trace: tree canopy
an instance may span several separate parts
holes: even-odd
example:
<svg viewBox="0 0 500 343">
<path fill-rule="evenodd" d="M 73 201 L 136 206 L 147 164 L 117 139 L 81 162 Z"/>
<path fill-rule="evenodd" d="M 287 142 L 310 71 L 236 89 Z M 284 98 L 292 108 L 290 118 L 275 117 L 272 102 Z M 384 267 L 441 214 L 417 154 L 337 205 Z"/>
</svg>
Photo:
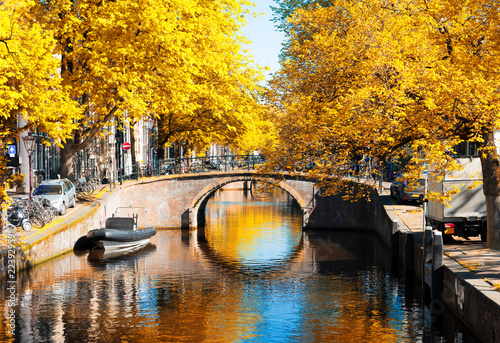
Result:
<svg viewBox="0 0 500 343">
<path fill-rule="evenodd" d="M 76 2 L 68 0 L 55 0 L 50 2 L 40 1 L 37 5 L 36 18 L 42 27 L 55 33 L 56 46 L 55 51 L 62 56 L 61 74 L 64 85 L 71 86 L 69 95 L 78 101 L 85 110 L 85 115 L 65 145 L 61 155 L 62 175 L 72 175 L 72 157 L 89 144 L 92 138 L 113 120 L 126 123 L 133 122 L 142 117 L 153 115 L 159 119 L 159 130 L 160 144 L 174 139 L 188 139 L 199 145 L 206 144 L 207 139 L 231 139 L 237 130 L 243 127 L 245 113 L 252 110 L 257 104 L 255 94 L 257 81 L 263 76 L 249 67 L 249 58 L 242 53 L 240 42 L 244 39 L 237 34 L 249 3 L 245 0 L 225 0 L 221 1 L 195 0 L 184 1 L 176 0 L 98 1 Z"/>
<path fill-rule="evenodd" d="M 262 79 L 262 73 L 251 67 L 252 60 L 240 50 L 245 39 L 238 33 L 242 23 L 228 17 L 227 11 L 221 2 L 207 2 L 208 10 L 200 8 L 193 32 L 189 32 L 189 37 L 181 39 L 186 46 L 185 62 L 179 66 L 176 77 L 162 79 L 153 90 L 154 96 L 152 113 L 159 115 L 159 145 L 170 142 L 189 142 L 192 147 L 201 151 L 211 143 L 233 145 L 244 131 L 254 111 L 258 111 L 259 106 L 257 101 L 259 90 L 258 82 Z M 170 67 L 166 65 L 167 70 L 161 71 L 167 74 Z M 208 27 L 210 34 L 206 34 Z"/>
<path fill-rule="evenodd" d="M 68 96 L 69 85 L 64 85 L 58 71 L 60 64 L 60 59 L 58 55 L 54 55 L 55 42 L 52 31 L 44 30 L 38 22 L 32 17 L 32 3 L 24 1 L 10 0 L 4 0 L 0 6 L 0 152 L 0 169 L 2 173 L 0 180 L 0 203 L 4 204 L 7 198 L 5 190 L 6 168 L 5 152 L 8 144 L 12 144 L 15 137 L 19 140 L 19 134 L 24 131 L 38 129 L 48 134 L 57 144 L 62 145 L 69 137 L 69 132 L 76 127 L 75 122 L 81 114 L 78 104 Z"/>
<path fill-rule="evenodd" d="M 499 66 L 498 6 L 492 6 L 491 1 L 363 1 L 337 1 L 329 7 L 314 6 L 296 10 L 287 25 L 290 39 L 280 71 L 271 83 L 271 101 L 283 110 L 283 115 L 277 118 L 282 141 L 279 150 L 268 154 L 274 157 L 274 165 L 292 167 L 306 160 L 315 160 L 316 166 L 309 174 L 319 180 L 328 192 L 334 192 L 356 171 L 349 168 L 352 164 L 367 160 L 387 161 L 400 152 L 409 153 L 410 162 L 405 171 L 410 178 L 419 178 L 424 162 L 432 165 L 437 178 L 447 170 L 457 168 L 451 157 L 455 145 L 464 141 L 475 141 L 480 147 L 483 169 L 485 195 L 498 196 L 498 158 L 492 137 L 499 124 Z"/>
</svg>

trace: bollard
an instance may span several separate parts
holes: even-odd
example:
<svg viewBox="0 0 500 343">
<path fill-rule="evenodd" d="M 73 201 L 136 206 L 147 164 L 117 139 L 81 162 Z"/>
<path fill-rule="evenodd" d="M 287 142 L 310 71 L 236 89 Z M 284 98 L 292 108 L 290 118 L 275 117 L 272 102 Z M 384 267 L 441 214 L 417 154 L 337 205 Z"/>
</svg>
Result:
<svg viewBox="0 0 500 343">
<path fill-rule="evenodd" d="M 405 261 L 405 268 L 409 274 L 414 272 L 414 238 L 412 233 L 408 231 L 405 235 L 404 239 L 405 253 L 404 257 Z"/>
<path fill-rule="evenodd" d="M 431 298 L 436 299 L 442 299 L 443 287 L 443 249 L 444 251 L 443 243 L 442 232 L 438 231 L 435 231 L 433 236 L 432 253 L 432 271 L 431 294 Z"/>
<path fill-rule="evenodd" d="M 433 239 L 432 234 L 432 227 L 426 226 L 424 233 L 423 251 L 422 272 L 422 286 L 424 290 L 431 286 L 432 282 L 432 253 L 433 255 L 432 247 L 432 243 Z"/>
<path fill-rule="evenodd" d="M 391 244 L 391 248 L 390 246 L 391 253 L 391 257 L 396 259 L 399 255 L 399 231 L 398 222 L 396 219 L 392 219 L 392 225 Z"/>
</svg>

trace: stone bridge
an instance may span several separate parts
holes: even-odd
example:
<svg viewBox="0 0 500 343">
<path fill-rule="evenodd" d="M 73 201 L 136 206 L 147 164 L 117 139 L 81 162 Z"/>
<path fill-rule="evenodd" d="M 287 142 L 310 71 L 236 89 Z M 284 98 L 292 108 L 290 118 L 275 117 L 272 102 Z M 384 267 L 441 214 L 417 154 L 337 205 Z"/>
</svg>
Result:
<svg viewBox="0 0 500 343">
<path fill-rule="evenodd" d="M 374 219 L 381 211 L 385 213 L 382 205 L 372 201 L 362 201 L 352 202 L 343 200 L 341 196 L 322 196 L 312 180 L 295 178 L 276 179 L 276 175 L 263 175 L 251 170 L 245 171 L 215 172 L 210 173 L 169 175 L 142 179 L 138 181 L 129 181 L 123 184 L 117 192 L 113 192 L 114 200 L 108 203 L 105 215 L 109 216 L 117 207 L 139 206 L 147 208 L 147 224 L 160 228 L 183 228 L 196 229 L 203 227 L 205 207 L 210 197 L 213 193 L 227 184 L 243 181 L 248 183 L 252 181 L 274 183 L 290 194 L 297 202 L 303 212 L 303 227 L 307 229 L 324 229 L 347 228 L 372 229 L 379 225 Z M 140 222 L 140 226 L 146 225 Z"/>
</svg>

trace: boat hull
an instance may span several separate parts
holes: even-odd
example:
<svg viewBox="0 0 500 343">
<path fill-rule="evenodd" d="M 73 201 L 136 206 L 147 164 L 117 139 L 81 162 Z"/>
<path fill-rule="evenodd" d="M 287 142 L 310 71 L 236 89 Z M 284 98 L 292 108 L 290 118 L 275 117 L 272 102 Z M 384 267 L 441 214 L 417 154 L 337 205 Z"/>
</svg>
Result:
<svg viewBox="0 0 500 343">
<path fill-rule="evenodd" d="M 136 230 L 128 230 L 110 229 L 102 228 L 89 231 L 87 235 L 87 239 L 101 248 L 108 250 L 113 250 L 128 249 L 132 247 L 147 244 L 150 238 L 156 234 L 156 229 L 152 227 Z"/>
</svg>

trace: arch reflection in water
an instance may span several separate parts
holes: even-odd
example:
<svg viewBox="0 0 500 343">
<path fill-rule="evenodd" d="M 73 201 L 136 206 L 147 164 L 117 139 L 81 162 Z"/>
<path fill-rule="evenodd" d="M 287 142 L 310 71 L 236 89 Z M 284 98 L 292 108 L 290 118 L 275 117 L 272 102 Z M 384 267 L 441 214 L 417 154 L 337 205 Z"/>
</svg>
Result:
<svg viewBox="0 0 500 343">
<path fill-rule="evenodd" d="M 302 216 L 300 208 L 289 194 L 278 188 L 266 186 L 262 187 L 257 186 L 249 191 L 242 191 L 242 183 L 235 183 L 225 187 L 215 193 L 206 206 L 205 231 L 206 243 L 200 243 L 200 247 L 213 261 L 239 271 L 256 273 L 266 271 L 272 271 L 282 268 L 286 268 L 287 263 L 298 258 L 302 249 Z"/>
</svg>

